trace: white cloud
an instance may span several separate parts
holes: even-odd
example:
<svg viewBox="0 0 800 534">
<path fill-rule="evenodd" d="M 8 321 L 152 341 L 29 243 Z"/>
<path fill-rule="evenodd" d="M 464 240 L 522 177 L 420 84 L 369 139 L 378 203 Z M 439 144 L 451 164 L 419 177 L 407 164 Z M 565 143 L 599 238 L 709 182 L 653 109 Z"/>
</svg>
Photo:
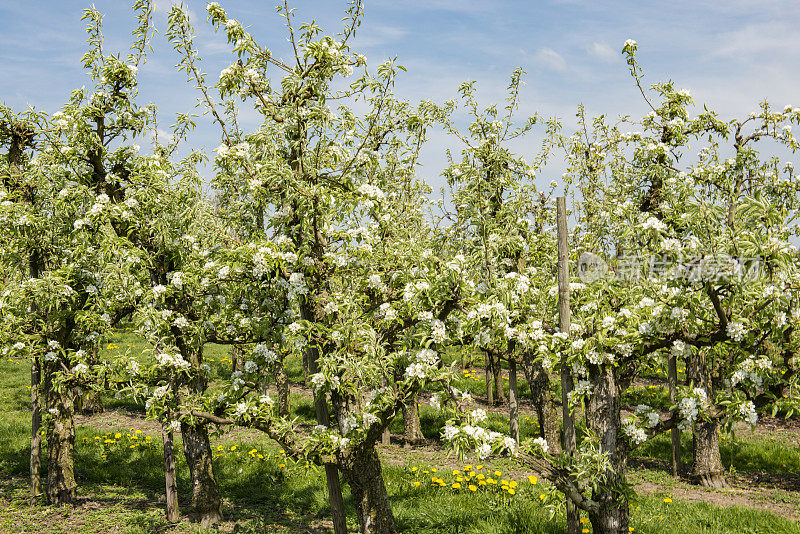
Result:
<svg viewBox="0 0 800 534">
<path fill-rule="evenodd" d="M 354 48 L 365 47 L 371 47 L 384 45 L 388 43 L 397 41 L 409 33 L 405 28 L 383 25 L 374 25 L 365 28 L 357 32 L 354 44 Z"/>
<path fill-rule="evenodd" d="M 782 54 L 794 52 L 800 47 L 800 37 L 796 30 L 796 26 L 788 21 L 776 21 L 752 24 L 732 32 L 726 32 L 719 35 L 719 44 L 712 51 L 712 56 L 733 58 L 767 54 L 771 53 Z"/>
<path fill-rule="evenodd" d="M 533 56 L 534 61 L 539 65 L 549 69 L 561 72 L 567 70 L 567 64 L 565 59 L 556 51 L 548 47 L 540 47 Z"/>
<path fill-rule="evenodd" d="M 593 57 L 605 63 L 615 63 L 621 60 L 621 54 L 606 43 L 604 42 L 594 42 L 586 47 L 587 52 Z"/>
</svg>

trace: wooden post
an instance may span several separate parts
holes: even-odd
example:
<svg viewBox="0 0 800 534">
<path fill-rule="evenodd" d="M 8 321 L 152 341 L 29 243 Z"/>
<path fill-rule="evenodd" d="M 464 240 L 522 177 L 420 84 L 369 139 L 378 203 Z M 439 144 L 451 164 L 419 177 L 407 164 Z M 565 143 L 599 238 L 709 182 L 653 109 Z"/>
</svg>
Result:
<svg viewBox="0 0 800 534">
<path fill-rule="evenodd" d="M 165 474 L 166 496 L 166 518 L 168 522 L 175 523 L 179 521 L 180 517 L 178 502 L 177 479 L 176 472 L 173 433 L 169 423 L 165 421 L 162 425 L 163 449 Z"/>
<path fill-rule="evenodd" d="M 334 534 L 347 534 L 346 518 L 338 467 L 333 463 L 325 463 L 324 466 L 332 518 Z M 330 426 L 329 410 L 326 394 L 314 391 L 314 397 L 315 413 L 318 424 L 326 427 Z M 304 352 L 307 356 L 310 374 L 318 373 L 318 353 L 316 348 L 307 347 Z"/>
<path fill-rule="evenodd" d="M 681 465 L 681 431 L 678 427 L 671 429 L 671 465 L 673 477 L 678 478 L 680 473 Z M 668 358 L 668 378 L 670 403 L 674 405 L 677 397 L 677 357 L 671 351 Z"/>
<path fill-rule="evenodd" d="M 558 261 L 559 311 L 559 325 L 560 331 L 569 334 L 571 326 L 570 307 L 568 234 L 565 197 L 557 197 L 557 227 Z M 574 456 L 576 448 L 575 423 L 568 404 L 569 395 L 573 389 L 573 381 L 571 371 L 567 365 L 566 358 L 562 352 L 561 369 L 562 405 L 563 419 L 563 449 L 567 455 Z M 568 497 L 566 503 L 567 528 L 568 534 L 577 534 L 581 532 L 578 509 Z"/>
<path fill-rule="evenodd" d="M 484 354 L 485 354 L 485 377 L 487 397 L 487 402 L 490 407 L 494 404 L 493 387 L 493 368 L 490 351 L 486 350 Z"/>
<path fill-rule="evenodd" d="M 42 494 L 41 477 L 41 446 L 42 438 L 41 434 L 42 416 L 42 404 L 40 387 L 41 385 L 41 362 L 38 355 L 32 358 L 31 363 L 31 393 L 32 415 L 30 465 L 31 505 Z"/>
<path fill-rule="evenodd" d="M 518 416 L 517 373 L 517 364 L 516 360 L 512 355 L 509 359 L 509 406 L 510 434 L 515 440 L 519 446 L 520 441 L 520 437 Z"/>
</svg>

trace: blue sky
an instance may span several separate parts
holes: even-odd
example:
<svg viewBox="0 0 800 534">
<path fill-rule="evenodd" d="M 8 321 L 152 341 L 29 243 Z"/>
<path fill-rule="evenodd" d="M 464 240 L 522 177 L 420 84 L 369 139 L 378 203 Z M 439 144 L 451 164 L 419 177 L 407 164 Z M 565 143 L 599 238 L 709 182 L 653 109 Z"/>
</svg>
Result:
<svg viewBox="0 0 800 534">
<path fill-rule="evenodd" d="M 639 42 L 639 58 L 651 83 L 669 78 L 690 91 L 699 105 L 707 104 L 726 118 L 748 115 L 764 98 L 778 106 L 800 104 L 800 4 L 797 0 L 653 1 L 544 0 L 540 1 L 414 0 L 365 0 L 366 15 L 353 46 L 374 66 L 386 58 L 394 57 L 409 70 L 398 81 L 395 92 L 413 102 L 425 98 L 441 102 L 455 97 L 459 82 L 476 79 L 482 103 L 502 102 L 510 73 L 516 66 L 527 70 L 519 117 L 534 113 L 561 117 L 570 130 L 578 104 L 584 104 L 591 115 L 642 115 L 646 109 L 619 51 L 628 37 Z M 79 0 L 21 1 L 0 0 L 0 20 L 5 21 L 0 41 L 0 99 L 18 110 L 30 105 L 54 113 L 66 99 L 71 89 L 89 83 L 78 62 L 85 49 L 84 25 L 79 19 L 88 2 Z M 159 32 L 147 64 L 140 69 L 140 105 L 150 101 L 158 103 L 165 130 L 176 112 L 190 110 L 197 95 L 173 67 L 178 59 L 164 37 L 169 0 L 157 0 L 155 22 Z M 289 57 L 282 21 L 275 13 L 272 2 L 221 0 L 222 6 L 277 56 Z M 186 2 L 194 16 L 204 68 L 212 81 L 233 60 L 222 36 L 214 34 L 205 20 L 205 1 Z M 134 19 L 126 1 L 95 0 L 94 4 L 105 16 L 106 49 L 126 52 Z M 344 0 L 296 0 L 298 22 L 313 18 L 330 33 L 340 30 Z M 459 148 L 455 142 L 436 131 L 424 153 L 421 175 L 439 187 L 445 147 Z M 209 150 L 219 145 L 217 130 L 202 120 L 191 142 Z M 535 136 L 513 148 L 522 155 L 534 154 L 537 144 Z M 244 125 L 255 126 L 255 116 L 244 114 Z M 544 181 L 560 177 L 556 169 Z"/>
</svg>

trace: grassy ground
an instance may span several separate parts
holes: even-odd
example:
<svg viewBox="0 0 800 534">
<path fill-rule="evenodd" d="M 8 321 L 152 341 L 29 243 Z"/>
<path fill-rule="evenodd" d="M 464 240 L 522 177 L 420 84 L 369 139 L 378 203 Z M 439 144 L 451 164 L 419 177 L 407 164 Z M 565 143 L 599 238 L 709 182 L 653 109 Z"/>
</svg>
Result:
<svg viewBox="0 0 800 534">
<path fill-rule="evenodd" d="M 188 513 L 188 502 L 182 500 L 183 521 L 173 526 L 164 521 L 161 440 L 154 423 L 145 421 L 140 408 L 129 401 L 106 398 L 107 413 L 79 420 L 76 444 L 76 475 L 81 499 L 77 507 L 56 508 L 27 502 L 27 485 L 29 434 L 29 366 L 23 361 L 5 360 L 0 363 L 0 471 L 0 532 L 92 533 L 119 532 L 200 532 Z M 663 462 L 669 443 L 661 437 L 641 448 L 630 477 L 639 492 L 632 503 L 634 532 L 652 533 L 800 533 L 796 519 L 800 497 L 800 458 L 796 433 L 775 431 L 740 433 L 735 441 L 723 440 L 723 459 L 736 473 L 737 488 L 726 492 L 704 492 L 684 481 L 676 481 L 665 474 Z M 400 532 L 440 534 L 560 533 L 564 531 L 562 513 L 550 488 L 538 481 L 532 483 L 525 471 L 506 458 L 486 465 L 461 465 L 433 442 L 427 446 L 408 450 L 396 445 L 381 448 L 385 461 L 384 473 Z M 236 431 L 214 438 L 215 470 L 224 498 L 225 521 L 218 531 L 250 533 L 277 532 L 294 534 L 326 531 L 328 512 L 323 471 L 313 466 L 290 461 L 268 440 L 254 432 Z M 115 358 L 129 352 L 143 358 L 151 358 L 138 338 L 123 330 L 103 354 Z M 426 438 L 437 439 L 442 416 L 423 403 L 420 413 Z M 212 367 L 230 365 L 226 347 L 213 346 L 205 354 Z M 293 396 L 294 413 L 304 419 L 313 416 L 309 399 L 297 391 Z M 466 373 L 460 386 L 478 395 L 484 391 L 481 373 Z M 188 473 L 182 455 L 178 454 L 179 493 L 189 495 Z M 489 426 L 498 430 L 507 429 L 507 416 L 499 410 L 490 413 Z M 535 433 L 534 421 L 528 412 L 521 416 L 522 437 Z M 303 379 L 299 361 L 288 361 L 287 370 L 295 382 Z M 661 397 L 664 389 L 644 386 L 632 396 Z M 354 506 L 345 487 L 350 528 L 356 530 Z M 690 460 L 691 443 L 684 435 L 685 462 Z M 397 420 L 391 430 L 400 434 L 403 421 Z"/>
</svg>

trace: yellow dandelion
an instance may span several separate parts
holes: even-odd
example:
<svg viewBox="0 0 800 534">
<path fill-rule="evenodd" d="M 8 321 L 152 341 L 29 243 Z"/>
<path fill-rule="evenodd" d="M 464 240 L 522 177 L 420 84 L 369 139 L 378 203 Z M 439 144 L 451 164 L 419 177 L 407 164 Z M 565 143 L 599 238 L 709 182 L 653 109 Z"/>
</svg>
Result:
<svg viewBox="0 0 800 534">
<path fill-rule="evenodd" d="M 474 485 L 470 484 L 468 487 L 469 490 L 473 492 L 475 492 L 477 489 L 478 488 Z"/>
<path fill-rule="evenodd" d="M 454 489 L 459 489 L 461 486 L 461 484 L 457 482 L 455 483 L 453 483 L 451 487 Z"/>
</svg>

